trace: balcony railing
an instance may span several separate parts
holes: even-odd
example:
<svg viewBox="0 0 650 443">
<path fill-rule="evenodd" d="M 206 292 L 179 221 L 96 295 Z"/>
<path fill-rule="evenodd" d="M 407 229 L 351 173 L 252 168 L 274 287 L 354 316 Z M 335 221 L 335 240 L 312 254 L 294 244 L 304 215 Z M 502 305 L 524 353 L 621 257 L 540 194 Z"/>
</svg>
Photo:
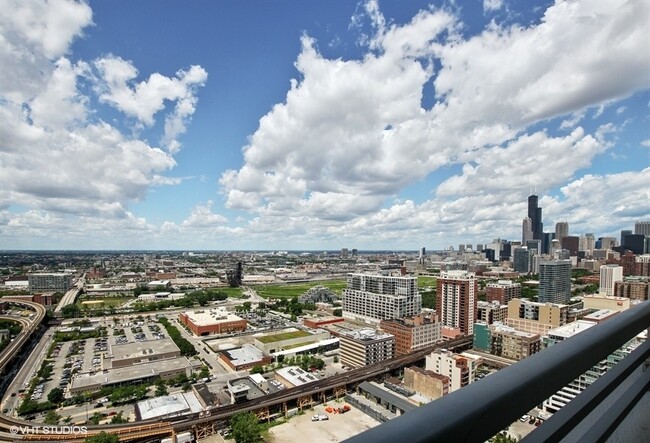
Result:
<svg viewBox="0 0 650 443">
<path fill-rule="evenodd" d="M 650 301 L 646 301 L 606 321 L 463 388 L 417 409 L 346 440 L 346 443 L 441 442 L 484 442 L 505 428 L 548 398 L 650 326 Z M 650 388 L 650 340 L 647 340 L 633 351 L 568 404 L 522 440 L 527 443 L 568 441 L 603 442 L 613 434 Z"/>
</svg>

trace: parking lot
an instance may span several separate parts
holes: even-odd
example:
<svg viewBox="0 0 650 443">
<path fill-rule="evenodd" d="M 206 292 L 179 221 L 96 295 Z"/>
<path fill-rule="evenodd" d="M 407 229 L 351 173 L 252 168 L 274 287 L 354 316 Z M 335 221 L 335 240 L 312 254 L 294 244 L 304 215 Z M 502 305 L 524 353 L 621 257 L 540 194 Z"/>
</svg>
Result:
<svg viewBox="0 0 650 443">
<path fill-rule="evenodd" d="M 269 432 L 270 441 L 274 443 L 303 443 L 306 439 L 311 443 L 324 443 L 339 442 L 379 425 L 380 422 L 368 416 L 359 410 L 354 408 L 344 414 L 328 414 L 325 410 L 326 405 L 319 405 L 303 414 L 290 418 L 288 422 L 271 428 Z M 326 414 L 329 419 L 322 421 L 312 421 L 312 416 L 316 414 Z M 344 405 L 341 403 L 330 402 L 329 405 L 338 407 Z"/>
<path fill-rule="evenodd" d="M 48 400 L 48 395 L 54 388 L 62 389 L 65 398 L 74 397 L 67 392 L 76 373 L 95 373 L 106 369 L 110 366 L 103 356 L 110 352 L 111 346 L 168 338 L 165 330 L 154 319 L 146 320 L 128 319 L 119 323 L 108 322 L 104 319 L 103 325 L 96 324 L 91 327 L 87 326 L 81 329 L 87 334 L 99 335 L 98 337 L 84 338 L 60 341 L 52 348 L 47 359 L 48 365 L 35 367 L 31 374 L 30 380 L 41 376 L 45 378 L 38 383 L 30 394 L 28 381 L 24 383 L 20 395 L 23 399 L 28 395 L 30 399 L 36 402 L 44 402 Z M 67 406 L 56 411 L 63 417 L 70 416 L 76 422 L 93 413 L 100 402 L 93 402 L 89 404 Z M 82 338 L 81 331 L 69 326 L 59 329 L 69 336 L 65 338 L 76 338 L 74 334 Z M 109 418 L 115 411 L 102 408 L 101 413 Z M 124 405 L 120 410 L 124 409 L 128 416 L 133 408 Z M 42 414 L 36 414 L 37 418 L 42 418 Z"/>
</svg>

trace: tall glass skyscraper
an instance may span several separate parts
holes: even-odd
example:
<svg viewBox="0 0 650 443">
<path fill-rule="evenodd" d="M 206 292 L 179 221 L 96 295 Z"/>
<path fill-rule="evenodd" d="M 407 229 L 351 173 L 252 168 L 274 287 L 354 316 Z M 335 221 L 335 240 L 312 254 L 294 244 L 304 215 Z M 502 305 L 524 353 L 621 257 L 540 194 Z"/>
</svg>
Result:
<svg viewBox="0 0 650 443">
<path fill-rule="evenodd" d="M 539 302 L 544 303 L 548 302 L 552 303 L 565 304 L 569 301 L 571 294 L 571 260 L 542 260 L 539 264 Z"/>
</svg>

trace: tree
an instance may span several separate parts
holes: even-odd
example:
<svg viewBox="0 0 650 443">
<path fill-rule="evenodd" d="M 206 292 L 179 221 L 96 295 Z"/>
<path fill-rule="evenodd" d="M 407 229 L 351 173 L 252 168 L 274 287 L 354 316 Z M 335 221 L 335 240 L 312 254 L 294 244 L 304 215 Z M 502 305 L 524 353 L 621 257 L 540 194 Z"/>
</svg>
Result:
<svg viewBox="0 0 650 443">
<path fill-rule="evenodd" d="M 63 390 L 57 387 L 54 387 L 49 393 L 47 398 L 50 402 L 54 404 L 58 404 L 62 402 L 64 398 L 64 394 Z"/>
<path fill-rule="evenodd" d="M 158 383 L 157 381 L 156 386 L 155 395 L 156 397 L 169 395 L 168 394 L 168 392 L 164 384 L 164 382 L 162 383 Z"/>
<path fill-rule="evenodd" d="M 199 371 L 199 375 L 198 373 L 199 378 L 206 378 L 210 376 L 210 372 L 209 368 L 205 365 L 202 365 Z"/>
<path fill-rule="evenodd" d="M 103 431 L 99 433 L 99 434 L 85 438 L 83 443 L 119 443 L 119 438 L 117 434 L 111 434 Z"/>
<path fill-rule="evenodd" d="M 96 412 L 89 418 L 88 422 L 94 425 L 99 425 L 100 420 L 103 418 L 101 414 L 102 413 Z"/>
<path fill-rule="evenodd" d="M 261 440 L 261 428 L 258 422 L 257 416 L 253 413 L 249 412 L 237 413 L 231 418 L 230 423 L 232 430 L 232 435 L 236 443 L 255 443 Z"/>
<path fill-rule="evenodd" d="M 490 439 L 490 442 L 495 443 L 517 443 L 517 439 L 508 435 L 508 434 L 504 432 L 500 432 Z"/>
<path fill-rule="evenodd" d="M 62 417 L 53 410 L 49 410 L 46 414 L 44 419 L 44 423 L 47 424 L 58 424 L 61 418 Z"/>
<path fill-rule="evenodd" d="M 119 413 L 113 416 L 111 420 L 111 424 L 119 424 L 126 423 L 128 422 L 128 418 L 124 418 L 123 415 L 123 411 L 120 411 Z"/>
<path fill-rule="evenodd" d="M 61 310 L 61 312 L 64 318 L 74 318 L 79 316 L 80 314 L 80 309 L 78 305 L 74 304 L 64 306 Z"/>
</svg>

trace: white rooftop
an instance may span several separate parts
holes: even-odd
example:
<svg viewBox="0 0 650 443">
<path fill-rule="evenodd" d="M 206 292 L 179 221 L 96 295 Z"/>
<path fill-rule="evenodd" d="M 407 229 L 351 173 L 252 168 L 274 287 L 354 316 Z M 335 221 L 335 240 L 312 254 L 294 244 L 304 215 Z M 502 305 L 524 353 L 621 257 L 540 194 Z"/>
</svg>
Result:
<svg viewBox="0 0 650 443">
<path fill-rule="evenodd" d="M 137 407 L 143 420 L 159 417 L 167 417 L 192 412 L 201 412 L 203 409 L 194 392 L 189 392 L 185 393 L 177 394 L 148 399 L 138 402 Z"/>
<path fill-rule="evenodd" d="M 276 370 L 276 374 L 280 375 L 282 377 L 294 386 L 298 386 L 303 385 L 307 383 L 313 382 L 318 380 L 318 378 L 312 374 L 303 370 L 297 366 L 290 366 Z"/>
<path fill-rule="evenodd" d="M 253 363 L 259 361 L 264 357 L 264 353 L 256 347 L 252 345 L 248 344 L 244 344 L 242 347 L 228 350 L 223 352 L 227 353 L 230 359 L 234 364 L 238 366 Z"/>
<path fill-rule="evenodd" d="M 189 320 L 197 326 L 206 326 L 226 322 L 237 321 L 242 320 L 242 318 L 228 312 L 222 308 L 211 308 L 213 309 L 208 309 L 193 311 L 186 311 L 184 314 L 188 316 Z"/>
<path fill-rule="evenodd" d="M 548 331 L 548 336 L 567 338 L 571 337 L 592 327 L 597 324 L 592 322 L 581 320 L 577 320 L 577 321 L 552 329 Z"/>
</svg>

